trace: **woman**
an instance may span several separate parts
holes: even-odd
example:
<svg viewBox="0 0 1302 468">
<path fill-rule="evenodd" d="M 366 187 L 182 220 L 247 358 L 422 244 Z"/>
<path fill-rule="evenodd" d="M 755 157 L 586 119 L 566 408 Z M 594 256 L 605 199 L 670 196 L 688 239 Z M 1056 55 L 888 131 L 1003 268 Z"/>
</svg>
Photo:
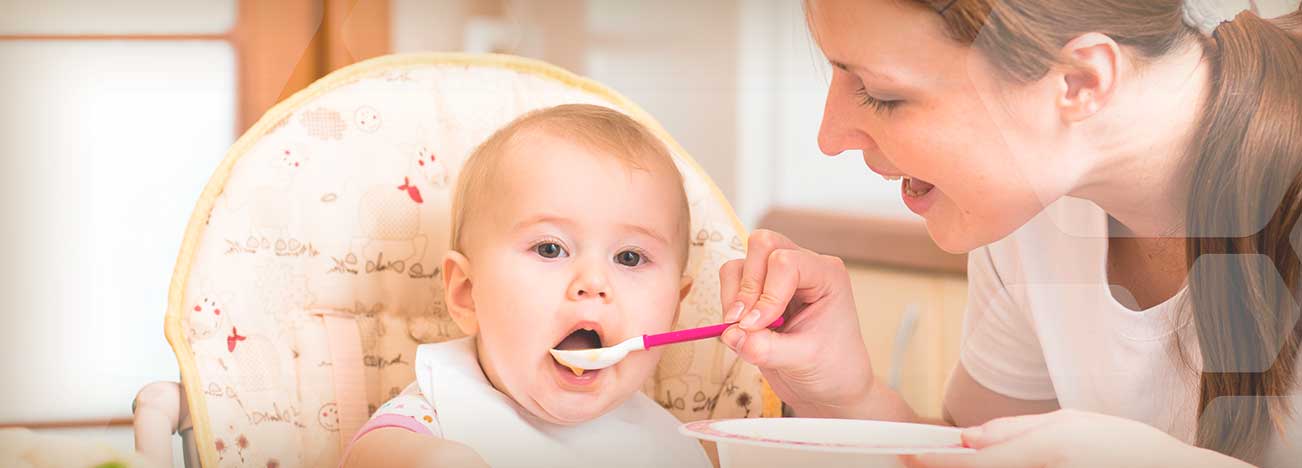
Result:
<svg viewBox="0 0 1302 468">
<path fill-rule="evenodd" d="M 834 68 L 818 143 L 828 156 L 859 149 L 870 169 L 888 178 L 902 178 L 903 201 L 925 220 L 931 237 L 945 250 L 969 253 L 969 301 L 959 365 L 952 372 L 945 399 L 945 423 L 966 427 L 963 437 L 977 454 L 911 458 L 920 466 L 1081 466 L 1289 464 L 1302 455 L 1298 392 L 1298 287 L 1302 230 L 1294 233 L 1302 206 L 1302 19 L 1296 2 L 1189 0 L 809 0 L 805 7 L 811 33 Z M 758 367 L 798 416 L 918 421 L 906 403 L 874 375 L 862 342 L 847 274 L 839 260 L 802 249 L 778 233 L 753 233 L 746 259 L 727 263 L 721 271 L 726 319 L 742 321 L 723 336 L 724 342 Z M 776 333 L 761 326 L 786 313 L 788 325 Z"/>
</svg>

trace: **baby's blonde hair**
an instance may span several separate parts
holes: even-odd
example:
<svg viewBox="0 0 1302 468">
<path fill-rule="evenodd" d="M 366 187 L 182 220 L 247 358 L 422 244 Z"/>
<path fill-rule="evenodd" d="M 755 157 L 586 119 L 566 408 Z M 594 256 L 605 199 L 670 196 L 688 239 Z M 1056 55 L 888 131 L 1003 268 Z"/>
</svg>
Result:
<svg viewBox="0 0 1302 468">
<path fill-rule="evenodd" d="M 457 181 L 452 203 L 450 249 L 465 254 L 465 224 L 471 213 L 480 212 L 498 172 L 499 161 L 516 135 L 527 130 L 537 130 L 574 141 L 607 156 L 613 157 L 633 169 L 649 171 L 655 168 L 666 170 L 679 189 L 675 191 L 679 199 L 679 230 L 670 238 L 679 248 L 681 266 L 686 266 L 689 241 L 690 215 L 681 173 L 677 169 L 668 150 L 658 137 L 637 121 L 618 111 L 597 105 L 583 104 L 566 104 L 537 110 L 524 114 L 498 130 L 474 150 L 464 164 Z"/>
</svg>

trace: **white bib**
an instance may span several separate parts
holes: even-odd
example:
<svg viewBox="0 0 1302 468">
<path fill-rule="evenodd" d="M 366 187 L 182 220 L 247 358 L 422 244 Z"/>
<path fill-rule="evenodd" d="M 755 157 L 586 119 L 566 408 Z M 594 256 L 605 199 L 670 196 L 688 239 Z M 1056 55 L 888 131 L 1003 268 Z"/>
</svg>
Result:
<svg viewBox="0 0 1302 468">
<path fill-rule="evenodd" d="M 478 362 L 474 337 L 469 337 L 445 342 L 418 346 L 415 365 L 418 385 L 435 409 L 443 438 L 468 445 L 494 468 L 529 467 L 697 467 L 708 468 L 712 466 L 699 443 L 678 433 L 679 421 L 640 391 L 611 411 L 591 421 L 571 426 L 552 424 L 534 416 L 492 386 L 485 376 Z"/>
</svg>

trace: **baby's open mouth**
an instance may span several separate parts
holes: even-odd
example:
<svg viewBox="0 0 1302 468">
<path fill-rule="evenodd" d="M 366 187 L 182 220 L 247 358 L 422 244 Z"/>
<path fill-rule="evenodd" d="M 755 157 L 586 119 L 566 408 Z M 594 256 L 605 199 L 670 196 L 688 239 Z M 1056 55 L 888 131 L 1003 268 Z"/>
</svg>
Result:
<svg viewBox="0 0 1302 468">
<path fill-rule="evenodd" d="M 553 348 L 560 350 L 567 350 L 601 348 L 601 339 L 598 333 L 593 330 L 581 328 L 573 331 Z"/>
<path fill-rule="evenodd" d="M 554 349 L 561 350 L 571 350 L 594 349 L 602 347 L 602 341 L 600 335 L 592 329 L 580 328 L 573 331 L 554 347 Z M 581 376 L 586 372 L 582 369 L 568 365 L 556 360 L 557 365 L 567 368 L 577 376 Z"/>
</svg>

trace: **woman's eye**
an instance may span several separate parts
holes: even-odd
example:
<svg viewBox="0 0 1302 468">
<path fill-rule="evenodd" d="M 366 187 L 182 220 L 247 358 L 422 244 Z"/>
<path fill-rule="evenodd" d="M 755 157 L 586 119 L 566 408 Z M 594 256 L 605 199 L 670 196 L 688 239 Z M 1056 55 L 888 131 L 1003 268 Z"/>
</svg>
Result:
<svg viewBox="0 0 1302 468">
<path fill-rule="evenodd" d="M 634 251 L 623 251 L 618 253 L 615 258 L 616 262 L 622 265 L 632 267 L 640 265 L 643 261 L 642 255 Z"/>
<path fill-rule="evenodd" d="M 558 258 L 564 254 L 564 249 L 556 243 L 552 242 L 546 242 L 538 244 L 534 248 L 535 252 L 539 255 L 545 258 Z"/>
<path fill-rule="evenodd" d="M 859 101 L 861 106 L 870 108 L 879 113 L 888 113 L 896 108 L 903 101 L 895 100 L 885 100 L 876 98 L 870 95 L 864 87 L 860 87 L 855 93 Z"/>
</svg>

